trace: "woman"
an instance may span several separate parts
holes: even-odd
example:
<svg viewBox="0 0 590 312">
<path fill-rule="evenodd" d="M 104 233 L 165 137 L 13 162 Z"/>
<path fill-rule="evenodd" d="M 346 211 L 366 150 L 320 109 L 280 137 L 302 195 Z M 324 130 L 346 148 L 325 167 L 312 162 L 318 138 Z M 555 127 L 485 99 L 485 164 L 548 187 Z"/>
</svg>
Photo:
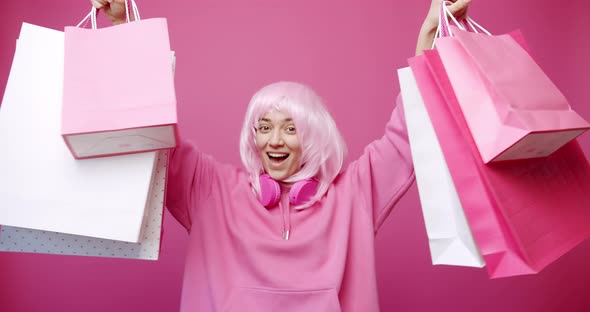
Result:
<svg viewBox="0 0 590 312">
<path fill-rule="evenodd" d="M 248 107 L 240 139 L 240 151 L 245 170 L 222 164 L 197 150 L 190 143 L 182 142 L 171 154 L 167 199 L 167 208 L 190 233 L 181 310 L 189 311 L 379 311 L 374 256 L 374 235 L 395 204 L 413 181 L 413 172 L 404 120 L 399 98 L 382 138 L 368 145 L 362 156 L 343 170 L 345 145 L 333 120 L 318 96 L 307 85 L 291 82 L 279 82 L 264 87 L 254 95 Z M 438 19 L 440 0 L 434 0 L 418 37 L 417 53 L 431 46 Z M 119 1 L 92 0 L 94 5 L 102 8 L 115 24 L 124 22 L 124 9 Z M 465 13 L 469 2 L 460 0 L 451 5 L 451 10 L 460 19 Z"/>
</svg>

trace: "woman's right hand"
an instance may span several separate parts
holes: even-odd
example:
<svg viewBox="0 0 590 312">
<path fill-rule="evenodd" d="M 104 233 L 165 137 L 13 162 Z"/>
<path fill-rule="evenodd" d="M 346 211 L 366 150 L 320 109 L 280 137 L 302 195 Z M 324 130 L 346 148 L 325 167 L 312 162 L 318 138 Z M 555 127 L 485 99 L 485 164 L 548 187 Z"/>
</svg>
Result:
<svg viewBox="0 0 590 312">
<path fill-rule="evenodd" d="M 439 21 L 439 17 L 442 3 L 445 0 L 432 0 L 429 11 L 422 25 L 417 42 L 416 55 L 421 54 L 423 50 L 426 50 L 431 48 Z M 465 18 L 469 6 L 472 0 L 446 0 L 452 2 L 448 7 L 451 13 L 459 20 Z"/>
<path fill-rule="evenodd" d="M 112 22 L 115 25 L 120 24 L 126 22 L 126 18 L 125 1 L 127 0 L 91 0 L 92 5 L 96 8 L 101 10 Z"/>
</svg>

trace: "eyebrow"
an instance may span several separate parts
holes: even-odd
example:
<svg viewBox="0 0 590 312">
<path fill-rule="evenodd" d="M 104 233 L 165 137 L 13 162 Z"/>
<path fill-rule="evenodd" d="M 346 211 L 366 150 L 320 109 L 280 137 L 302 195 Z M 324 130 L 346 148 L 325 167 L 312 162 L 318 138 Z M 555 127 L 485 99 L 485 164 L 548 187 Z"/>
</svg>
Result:
<svg viewBox="0 0 590 312">
<path fill-rule="evenodd" d="M 263 118 L 259 119 L 259 121 L 263 121 L 266 122 L 271 123 L 271 120 L 267 118 Z M 282 121 L 284 122 L 291 122 L 294 120 L 291 118 L 287 118 Z"/>
</svg>

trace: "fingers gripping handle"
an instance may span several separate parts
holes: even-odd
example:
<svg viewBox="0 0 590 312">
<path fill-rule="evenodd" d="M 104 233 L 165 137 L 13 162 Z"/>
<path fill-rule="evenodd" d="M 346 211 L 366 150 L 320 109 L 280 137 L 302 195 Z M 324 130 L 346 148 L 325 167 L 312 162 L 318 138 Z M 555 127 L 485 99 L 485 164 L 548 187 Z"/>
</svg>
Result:
<svg viewBox="0 0 590 312">
<path fill-rule="evenodd" d="M 84 19 L 77 24 L 76 27 L 85 27 L 86 23 L 90 20 L 92 29 L 97 29 L 97 13 L 98 9 L 93 6 L 90 12 L 84 18 Z M 130 21 L 129 8 L 128 1 L 131 3 L 131 8 L 133 12 L 134 18 L 136 21 L 141 19 L 137 5 L 135 1 L 136 0 L 125 0 L 125 10 L 126 22 L 129 23 Z"/>
<path fill-rule="evenodd" d="M 439 24 L 436 31 L 435 38 L 444 37 L 448 37 L 453 36 L 449 20 L 451 20 L 455 26 L 462 30 L 468 30 L 473 32 L 478 33 L 482 32 L 488 35 L 492 34 L 484 28 L 479 24 L 469 17 L 467 16 L 459 22 L 455 17 L 451 11 L 449 7 L 454 3 L 450 1 L 443 1 L 441 4 L 441 8 L 439 16 Z"/>
</svg>

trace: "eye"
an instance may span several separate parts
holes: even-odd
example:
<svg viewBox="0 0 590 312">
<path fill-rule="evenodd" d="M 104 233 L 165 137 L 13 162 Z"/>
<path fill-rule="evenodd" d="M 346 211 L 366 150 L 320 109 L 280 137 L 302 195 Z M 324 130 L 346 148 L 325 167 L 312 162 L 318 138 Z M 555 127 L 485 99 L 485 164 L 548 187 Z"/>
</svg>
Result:
<svg viewBox="0 0 590 312">
<path fill-rule="evenodd" d="M 288 133 L 294 133 L 296 132 L 296 128 L 293 126 L 290 126 L 286 127 L 287 134 Z"/>
<path fill-rule="evenodd" d="M 270 131 L 270 127 L 267 125 L 259 125 L 257 130 L 260 132 L 265 133 L 269 131 Z"/>
</svg>

